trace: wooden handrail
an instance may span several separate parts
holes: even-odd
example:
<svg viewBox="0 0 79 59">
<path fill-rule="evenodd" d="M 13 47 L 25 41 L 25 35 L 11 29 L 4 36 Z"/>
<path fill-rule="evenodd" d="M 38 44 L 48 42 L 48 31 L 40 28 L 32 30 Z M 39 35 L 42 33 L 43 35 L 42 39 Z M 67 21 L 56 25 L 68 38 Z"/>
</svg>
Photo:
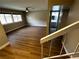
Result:
<svg viewBox="0 0 79 59">
<path fill-rule="evenodd" d="M 40 42 L 41 44 L 49 41 L 55 38 L 65 34 L 66 33 L 75 29 L 79 27 L 79 21 L 77 21 L 73 23 L 57 31 L 53 33 L 42 38 L 41 38 Z"/>
</svg>

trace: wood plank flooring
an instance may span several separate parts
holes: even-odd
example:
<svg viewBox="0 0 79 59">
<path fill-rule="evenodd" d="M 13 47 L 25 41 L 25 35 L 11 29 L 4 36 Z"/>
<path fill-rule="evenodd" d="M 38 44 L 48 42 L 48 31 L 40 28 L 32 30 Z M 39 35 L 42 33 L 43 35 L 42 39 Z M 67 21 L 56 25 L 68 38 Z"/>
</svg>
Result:
<svg viewBox="0 0 79 59">
<path fill-rule="evenodd" d="M 27 28 L 23 28 L 15 31 L 9 34 L 8 33 L 8 37 L 10 44 L 10 45 L 5 48 L 4 49 L 0 51 L 0 59 L 41 59 L 41 50 L 40 39 L 46 35 L 46 28 L 40 27 L 25 27 Z M 52 50 L 51 54 L 52 56 L 55 55 L 59 54 L 60 48 L 61 46 L 60 41 L 55 41 L 57 42 L 53 41 L 54 42 L 56 42 L 52 44 Z M 44 56 L 48 56 L 49 50 L 49 48 L 50 42 L 46 43 L 44 45 Z"/>
</svg>

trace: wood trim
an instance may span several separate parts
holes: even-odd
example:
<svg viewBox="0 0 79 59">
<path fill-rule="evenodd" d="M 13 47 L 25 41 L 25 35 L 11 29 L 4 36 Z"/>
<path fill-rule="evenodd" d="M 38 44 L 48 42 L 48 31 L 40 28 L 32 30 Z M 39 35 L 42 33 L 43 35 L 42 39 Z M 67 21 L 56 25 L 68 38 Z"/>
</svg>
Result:
<svg viewBox="0 0 79 59">
<path fill-rule="evenodd" d="M 49 41 L 55 38 L 65 34 L 70 31 L 75 30 L 73 29 L 79 28 L 79 21 L 77 21 L 73 23 L 57 31 L 53 33 L 42 38 L 41 38 L 40 42 L 41 44 Z"/>
<path fill-rule="evenodd" d="M 20 26 L 14 29 L 8 31 L 5 33 L 8 33 L 20 28 L 25 26 L 26 25 L 21 25 L 23 26 Z"/>
<path fill-rule="evenodd" d="M 0 47 L 0 51 L 1 50 L 10 44 L 9 43 L 8 41 L 7 43 L 6 43 Z"/>
</svg>

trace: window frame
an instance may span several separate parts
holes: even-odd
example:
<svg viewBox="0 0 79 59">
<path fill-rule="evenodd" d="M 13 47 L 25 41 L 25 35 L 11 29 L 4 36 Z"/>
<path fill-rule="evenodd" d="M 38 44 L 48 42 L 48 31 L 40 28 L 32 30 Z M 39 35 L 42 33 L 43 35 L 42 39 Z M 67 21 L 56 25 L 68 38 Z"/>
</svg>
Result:
<svg viewBox="0 0 79 59">
<path fill-rule="evenodd" d="M 23 21 L 22 14 L 16 14 L 4 13 L 0 13 L 1 14 L 3 14 L 6 22 L 6 24 L 2 24 L 0 20 L 0 22 L 2 25 L 6 25 L 16 23 L 22 22 Z M 14 21 L 13 15 L 21 15 L 21 21 L 15 22 Z M 7 20 L 5 15 L 7 14 L 10 14 L 12 19 L 12 23 L 7 23 Z"/>
</svg>

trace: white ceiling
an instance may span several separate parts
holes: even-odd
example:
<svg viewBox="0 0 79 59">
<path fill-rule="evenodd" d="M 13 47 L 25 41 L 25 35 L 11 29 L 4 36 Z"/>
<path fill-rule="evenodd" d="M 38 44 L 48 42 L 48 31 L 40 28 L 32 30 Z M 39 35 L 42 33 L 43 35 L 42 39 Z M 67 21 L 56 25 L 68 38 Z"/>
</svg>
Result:
<svg viewBox="0 0 79 59">
<path fill-rule="evenodd" d="M 27 7 L 31 7 L 30 10 L 31 11 L 36 11 L 43 10 L 47 10 L 48 8 L 48 0 L 0 0 L 0 7 L 10 8 L 10 9 L 23 10 L 23 12 L 26 8 Z"/>
</svg>

